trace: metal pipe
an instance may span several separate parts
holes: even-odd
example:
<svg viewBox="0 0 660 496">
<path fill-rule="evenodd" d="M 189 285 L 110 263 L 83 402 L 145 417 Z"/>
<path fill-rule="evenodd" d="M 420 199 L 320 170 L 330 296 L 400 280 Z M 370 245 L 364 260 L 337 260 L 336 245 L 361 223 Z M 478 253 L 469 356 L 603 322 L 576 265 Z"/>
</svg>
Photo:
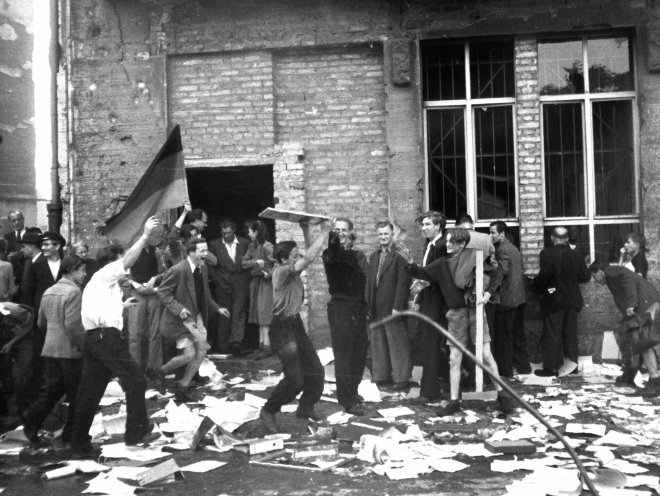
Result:
<svg viewBox="0 0 660 496">
<path fill-rule="evenodd" d="M 421 320 L 435 328 L 449 340 L 451 344 L 469 358 L 495 382 L 514 398 L 531 414 L 549 430 L 554 435 L 560 440 L 575 463 L 591 493 L 595 496 L 599 494 L 594 485 L 585 468 L 574 449 L 570 445 L 564 436 L 557 431 L 536 409 L 521 397 L 504 381 L 487 367 L 473 354 L 468 350 L 453 336 L 444 328 L 425 315 L 411 311 L 403 311 L 383 319 L 370 325 L 371 329 L 382 326 L 396 319 L 404 317 L 413 317 Z"/>
<path fill-rule="evenodd" d="M 58 14 L 59 10 L 58 5 L 59 0 L 49 0 L 50 28 L 49 58 L 50 72 L 50 108 L 51 130 L 51 201 L 47 206 L 49 230 L 54 231 L 59 233 L 62 222 L 62 212 L 63 208 L 60 196 L 61 190 L 59 179 L 58 138 L 57 77 L 59 62 L 59 23 Z"/>
</svg>

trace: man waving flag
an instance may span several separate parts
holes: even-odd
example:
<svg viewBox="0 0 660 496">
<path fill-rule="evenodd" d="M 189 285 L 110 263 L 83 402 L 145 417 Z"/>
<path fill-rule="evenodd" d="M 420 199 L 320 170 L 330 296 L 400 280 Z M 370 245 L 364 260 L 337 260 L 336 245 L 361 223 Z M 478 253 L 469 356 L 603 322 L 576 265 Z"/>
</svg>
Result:
<svg viewBox="0 0 660 496">
<path fill-rule="evenodd" d="M 183 199 L 188 197 L 180 129 L 178 124 L 173 130 L 149 167 L 145 172 L 119 213 L 108 219 L 102 230 L 107 237 L 127 246 L 138 238 L 147 219 L 163 210 L 179 207 Z"/>
</svg>

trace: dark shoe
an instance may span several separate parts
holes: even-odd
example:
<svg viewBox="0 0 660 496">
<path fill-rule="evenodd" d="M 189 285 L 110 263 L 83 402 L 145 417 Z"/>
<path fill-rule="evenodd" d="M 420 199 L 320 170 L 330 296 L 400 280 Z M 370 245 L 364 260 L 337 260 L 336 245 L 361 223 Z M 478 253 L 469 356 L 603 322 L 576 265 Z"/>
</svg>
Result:
<svg viewBox="0 0 660 496">
<path fill-rule="evenodd" d="M 191 381 L 191 384 L 198 387 L 207 385 L 212 381 L 207 377 L 203 377 L 198 374 L 196 375 L 195 375 Z"/>
<path fill-rule="evenodd" d="M 143 444 L 148 444 L 152 443 L 160 438 L 161 436 L 160 432 L 151 432 L 144 435 L 140 438 L 136 440 L 125 441 L 125 445 L 129 446 L 133 446 Z"/>
<path fill-rule="evenodd" d="M 26 418 L 24 412 L 20 416 L 23 427 L 23 431 L 26 439 L 32 443 L 38 441 L 38 427 L 34 424 L 30 423 Z"/>
<path fill-rule="evenodd" d="M 503 413 L 508 414 L 512 412 L 516 407 L 516 402 L 514 398 L 509 394 L 502 390 L 498 392 L 497 399 L 499 406 L 499 408 Z"/>
<path fill-rule="evenodd" d="M 265 347 L 257 350 L 250 354 L 247 358 L 254 360 L 261 360 L 269 357 L 273 355 L 273 350 L 269 347 Z"/>
<path fill-rule="evenodd" d="M 558 373 L 557 370 L 553 370 L 542 368 L 544 369 L 535 370 L 534 373 L 536 376 L 545 377 L 557 377 Z"/>
<path fill-rule="evenodd" d="M 398 382 L 393 384 L 392 389 L 394 391 L 401 391 L 409 388 L 411 386 L 410 385 L 409 381 L 406 381 L 402 382 Z"/>
<path fill-rule="evenodd" d="M 660 377 L 656 378 L 650 378 L 641 393 L 641 396 L 645 398 L 650 398 L 660 396 Z"/>
<path fill-rule="evenodd" d="M 190 394 L 188 387 L 178 384 L 175 388 L 175 400 L 176 400 L 182 403 L 186 403 L 193 402 L 193 398 Z"/>
<path fill-rule="evenodd" d="M 154 423 L 150 421 L 146 427 L 137 435 L 129 436 L 125 439 L 125 444 L 130 446 L 144 443 L 148 442 L 147 439 L 148 438 L 155 435 L 155 439 L 156 439 L 161 436 L 159 432 L 153 433 Z M 152 442 L 154 439 L 151 439 Z"/>
<path fill-rule="evenodd" d="M 375 385 L 376 384 L 378 388 L 388 388 L 392 386 L 393 384 L 391 380 L 382 380 L 380 381 L 375 381 Z"/>
<path fill-rule="evenodd" d="M 272 433 L 277 433 L 279 429 L 277 424 L 274 413 L 269 412 L 262 408 L 259 415 L 260 420 L 266 429 L 268 431 Z"/>
<path fill-rule="evenodd" d="M 237 343 L 235 343 L 231 345 L 231 354 L 235 357 L 241 357 L 244 355 L 244 351 L 241 345 Z"/>
<path fill-rule="evenodd" d="M 345 409 L 346 412 L 352 415 L 359 416 L 363 416 L 365 413 L 364 409 L 361 403 L 355 403 L 350 407 Z"/>
<path fill-rule="evenodd" d="M 514 368 L 513 371 L 513 375 L 528 375 L 532 373 L 532 372 L 531 368 L 519 369 Z"/>
<path fill-rule="evenodd" d="M 161 368 L 150 369 L 148 376 L 152 381 L 155 389 L 162 395 L 166 395 L 165 379 L 165 375 Z"/>
<path fill-rule="evenodd" d="M 319 422 L 323 420 L 325 418 L 321 416 L 313 409 L 311 410 L 302 410 L 298 409 L 296 412 L 296 417 L 298 418 L 311 420 L 315 422 Z"/>
<path fill-rule="evenodd" d="M 442 406 L 436 411 L 436 415 L 441 417 L 454 415 L 460 411 L 460 400 L 451 400 L 446 403 L 446 405 Z"/>
<path fill-rule="evenodd" d="M 90 446 L 79 448 L 72 448 L 69 458 L 74 460 L 87 459 L 98 459 L 102 453 L 100 448 L 89 445 Z"/>
<path fill-rule="evenodd" d="M 621 375 L 615 379 L 615 384 L 634 385 L 634 379 L 637 373 L 637 370 L 631 369 L 625 369 Z"/>
</svg>

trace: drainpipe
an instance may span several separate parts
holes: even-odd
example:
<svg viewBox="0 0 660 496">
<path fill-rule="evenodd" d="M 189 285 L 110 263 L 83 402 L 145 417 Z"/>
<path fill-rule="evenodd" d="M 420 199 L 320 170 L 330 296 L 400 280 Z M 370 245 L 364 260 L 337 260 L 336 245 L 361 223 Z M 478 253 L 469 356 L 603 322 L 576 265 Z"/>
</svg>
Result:
<svg viewBox="0 0 660 496">
<path fill-rule="evenodd" d="M 63 208 L 60 195 L 61 190 L 59 178 L 58 145 L 58 119 L 57 96 L 57 76 L 59 65 L 59 35 L 58 4 L 59 0 L 49 0 L 50 28 L 49 58 L 50 72 L 50 107 L 51 129 L 51 147 L 52 151 L 51 166 L 51 202 L 47 204 L 48 220 L 49 230 L 59 233 L 62 222 L 62 216 Z"/>
</svg>

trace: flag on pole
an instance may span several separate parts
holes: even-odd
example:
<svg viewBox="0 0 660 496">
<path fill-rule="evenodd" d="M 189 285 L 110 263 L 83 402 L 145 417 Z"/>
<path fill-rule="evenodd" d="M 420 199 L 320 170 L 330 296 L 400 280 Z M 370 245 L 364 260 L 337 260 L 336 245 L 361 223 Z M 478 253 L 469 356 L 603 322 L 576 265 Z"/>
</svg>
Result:
<svg viewBox="0 0 660 496">
<path fill-rule="evenodd" d="M 132 244 L 141 234 L 145 223 L 148 218 L 163 210 L 181 206 L 188 196 L 183 156 L 183 152 L 179 124 L 173 129 L 162 147 L 149 167 L 145 172 L 119 213 L 108 219 L 102 229 L 103 233 L 109 238 L 118 241 L 125 246 Z"/>
</svg>

